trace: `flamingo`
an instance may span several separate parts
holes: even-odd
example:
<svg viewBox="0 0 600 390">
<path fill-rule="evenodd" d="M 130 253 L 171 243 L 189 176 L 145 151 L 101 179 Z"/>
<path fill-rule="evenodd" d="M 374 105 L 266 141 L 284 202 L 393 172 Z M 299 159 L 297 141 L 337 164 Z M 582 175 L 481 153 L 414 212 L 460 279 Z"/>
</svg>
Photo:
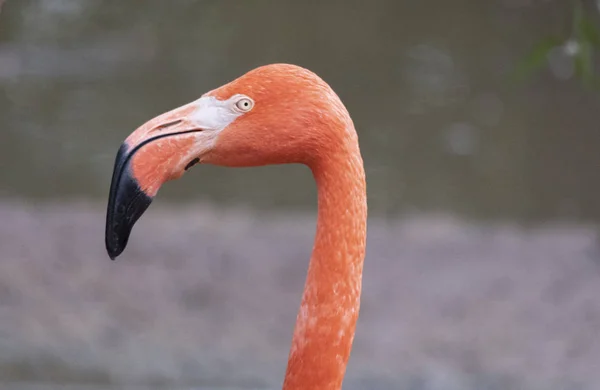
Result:
<svg viewBox="0 0 600 390">
<path fill-rule="evenodd" d="M 206 93 L 196 100 L 155 117 L 138 128 L 125 139 L 116 156 L 107 209 L 105 243 L 109 257 L 113 260 L 124 251 L 134 224 L 148 207 L 163 183 L 180 177 L 192 166 L 199 163 L 231 167 L 245 167 L 292 163 L 304 164 L 311 169 L 317 188 L 318 210 L 315 240 L 294 330 L 283 385 L 284 390 L 313 389 L 332 390 L 341 388 L 352 347 L 359 312 L 366 239 L 367 203 L 365 173 L 357 135 L 353 122 L 344 104 L 328 84 L 313 72 L 299 66 L 287 64 L 270 64 L 253 69 L 223 86 Z"/>
</svg>

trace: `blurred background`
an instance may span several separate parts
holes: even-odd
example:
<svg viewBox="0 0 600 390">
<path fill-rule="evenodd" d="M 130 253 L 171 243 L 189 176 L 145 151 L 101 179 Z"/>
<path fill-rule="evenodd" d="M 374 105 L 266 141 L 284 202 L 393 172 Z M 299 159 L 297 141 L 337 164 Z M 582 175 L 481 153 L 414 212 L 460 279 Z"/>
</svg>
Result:
<svg viewBox="0 0 600 390">
<path fill-rule="evenodd" d="M 137 224 L 124 255 L 112 263 L 104 250 L 104 217 L 114 157 L 123 139 L 140 124 L 160 113 L 182 105 L 260 65 L 275 62 L 296 63 L 323 76 L 347 105 L 358 131 L 367 174 L 370 217 L 361 314 L 344 388 L 429 390 L 600 389 L 600 256 L 597 225 L 600 220 L 599 92 L 594 51 L 599 42 L 599 3 L 592 1 L 515 0 L 345 1 L 192 0 L 129 2 L 90 0 L 7 0 L 0 10 L 0 275 L 0 382 L 2 388 L 195 389 L 280 389 L 315 229 L 316 191 L 309 170 L 299 165 L 238 169 L 198 166 L 179 181 L 169 183 Z"/>
</svg>

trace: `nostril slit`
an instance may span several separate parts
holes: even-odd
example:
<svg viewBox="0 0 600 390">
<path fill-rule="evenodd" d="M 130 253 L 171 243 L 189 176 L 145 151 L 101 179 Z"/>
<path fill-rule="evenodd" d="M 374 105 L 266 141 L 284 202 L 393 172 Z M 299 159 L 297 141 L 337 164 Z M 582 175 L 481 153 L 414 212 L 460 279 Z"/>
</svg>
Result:
<svg viewBox="0 0 600 390">
<path fill-rule="evenodd" d="M 176 120 L 162 124 L 156 127 L 156 130 L 162 130 L 169 127 L 173 126 L 182 122 L 181 118 L 180 120 Z"/>
<path fill-rule="evenodd" d="M 195 165 L 199 162 L 199 158 L 195 158 L 187 164 L 185 168 L 185 172 L 186 171 Z"/>
</svg>

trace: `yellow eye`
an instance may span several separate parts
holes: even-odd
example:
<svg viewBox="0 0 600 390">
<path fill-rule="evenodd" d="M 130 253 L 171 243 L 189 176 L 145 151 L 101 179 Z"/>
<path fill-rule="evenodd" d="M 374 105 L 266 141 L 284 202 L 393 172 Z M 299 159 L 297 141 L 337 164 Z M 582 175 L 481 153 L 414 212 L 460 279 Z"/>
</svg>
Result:
<svg viewBox="0 0 600 390">
<path fill-rule="evenodd" d="M 238 100 L 235 104 L 237 108 L 238 109 L 243 112 L 245 112 L 249 111 L 253 108 L 254 104 L 254 103 L 250 98 L 244 97 Z"/>
</svg>

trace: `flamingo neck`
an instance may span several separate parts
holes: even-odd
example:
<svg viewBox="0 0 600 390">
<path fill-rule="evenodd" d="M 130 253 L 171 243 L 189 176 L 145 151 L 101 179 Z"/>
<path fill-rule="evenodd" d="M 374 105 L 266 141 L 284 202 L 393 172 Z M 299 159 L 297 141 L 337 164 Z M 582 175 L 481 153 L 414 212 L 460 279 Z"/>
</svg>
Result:
<svg viewBox="0 0 600 390">
<path fill-rule="evenodd" d="M 348 134 L 348 142 L 336 152 L 328 154 L 327 158 L 312 167 L 318 190 L 318 212 L 315 242 L 308 269 L 306 282 L 294 332 L 283 389 L 288 390 L 337 390 L 341 388 L 352 346 L 359 311 L 363 264 L 365 254 L 367 209 L 365 175 L 355 131 L 353 127 Z"/>
</svg>

